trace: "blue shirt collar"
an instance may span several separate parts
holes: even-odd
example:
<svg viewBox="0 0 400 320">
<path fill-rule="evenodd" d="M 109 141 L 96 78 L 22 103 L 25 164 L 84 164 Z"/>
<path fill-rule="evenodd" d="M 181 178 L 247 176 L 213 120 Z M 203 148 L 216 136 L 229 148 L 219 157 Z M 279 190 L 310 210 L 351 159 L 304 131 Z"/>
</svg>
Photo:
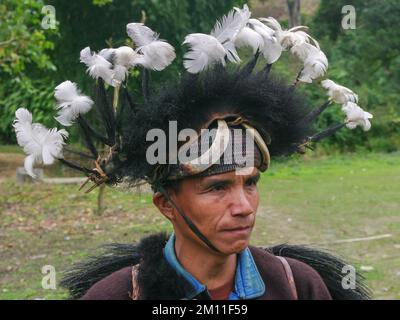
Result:
<svg viewBox="0 0 400 320">
<path fill-rule="evenodd" d="M 238 254 L 238 261 L 236 269 L 234 291 L 229 295 L 229 300 L 246 299 L 254 299 L 264 294 L 265 290 L 265 285 L 263 280 L 260 275 L 249 248 L 246 248 L 245 250 Z M 192 299 L 208 289 L 182 267 L 177 258 L 175 252 L 175 236 L 174 232 L 170 237 L 163 251 L 165 258 L 169 264 L 177 273 L 180 276 L 189 284 L 185 287 L 186 299 Z"/>
</svg>

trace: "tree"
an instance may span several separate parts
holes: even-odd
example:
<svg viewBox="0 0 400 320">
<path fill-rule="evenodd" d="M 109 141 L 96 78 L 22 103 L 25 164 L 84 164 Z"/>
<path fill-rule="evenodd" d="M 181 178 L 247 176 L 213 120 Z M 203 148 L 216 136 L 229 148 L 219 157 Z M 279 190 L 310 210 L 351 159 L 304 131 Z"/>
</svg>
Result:
<svg viewBox="0 0 400 320">
<path fill-rule="evenodd" d="M 289 21 L 289 28 L 291 28 L 297 26 L 301 24 L 300 7 L 300 0 L 287 0 L 288 11 Z"/>
<path fill-rule="evenodd" d="M 53 49 L 54 45 L 51 38 L 56 34 L 57 30 L 47 30 L 41 27 L 42 17 L 41 11 L 44 5 L 43 1 L 27 0 L 22 1 L 18 0 L 3 0 L 0 6 L 0 14 L 1 18 L 0 31 L 0 71 L 3 79 L 5 77 L 4 73 L 11 75 L 15 74 L 19 75 L 25 71 L 27 66 L 33 66 L 41 69 L 54 70 L 54 66 L 51 62 L 49 55 L 49 51 Z"/>
<path fill-rule="evenodd" d="M 321 40 L 321 47 L 326 49 L 331 64 L 329 72 L 330 78 L 352 88 L 359 96 L 361 106 L 374 114 L 372 130 L 364 140 L 359 135 L 351 135 L 347 132 L 339 134 L 348 135 L 337 144 L 341 148 L 364 145 L 373 150 L 393 151 L 400 148 L 400 98 L 398 94 L 400 90 L 400 47 L 398 39 L 400 38 L 400 29 L 395 27 L 400 23 L 400 2 L 396 0 L 388 0 L 383 2 L 378 0 L 352 0 L 351 5 L 355 8 L 357 20 L 356 29 L 344 30 L 341 25 L 342 17 L 342 7 L 350 3 L 345 0 L 334 1 L 322 0 L 314 20 L 312 29 L 315 33 L 316 38 Z M 325 120 L 329 118 L 335 119 L 334 115 L 328 113 Z"/>
<path fill-rule="evenodd" d="M 177 63 L 157 77 L 165 75 L 171 77 L 182 71 L 180 60 L 184 50 L 182 43 L 186 34 L 194 32 L 210 32 L 217 18 L 225 14 L 235 6 L 241 6 L 246 0 L 226 0 L 220 1 L 198 0 L 194 1 L 190 0 L 120 0 L 116 1 L 110 0 L 96 0 L 96 5 L 90 0 L 71 1 L 59 0 L 51 0 L 47 2 L 55 7 L 60 25 L 61 36 L 57 42 L 52 57 L 58 68 L 59 80 L 73 79 L 83 85 L 87 82 L 83 72 L 82 66 L 79 62 L 79 53 L 82 48 L 89 46 L 94 50 L 99 50 L 106 47 L 123 45 L 127 43 L 126 26 L 129 22 L 141 21 L 145 16 L 145 23 L 154 30 L 160 33 L 161 38 L 165 39 L 176 48 L 178 56 Z"/>
<path fill-rule="evenodd" d="M 58 29 L 43 29 L 42 24 L 43 16 L 41 12 L 44 5 L 43 0 L 3 0 L 0 4 L 0 15 L 1 19 L 0 30 L 0 141 L 4 143 L 10 143 L 15 141 L 15 136 L 12 130 L 12 123 L 16 109 L 22 106 L 37 110 L 39 120 L 49 123 L 49 117 L 44 114 L 51 108 L 52 94 L 50 88 L 53 84 L 48 75 L 54 74 L 56 69 L 51 59 L 50 53 L 54 48 L 54 41 L 58 33 Z"/>
<path fill-rule="evenodd" d="M 225 0 L 221 1 L 193 0 L 82 0 L 78 1 L 58 0 L 47 0 L 46 4 L 54 6 L 59 27 L 55 30 L 41 28 L 43 16 L 41 12 L 44 5 L 43 0 L 2 0 L 0 6 L 0 87 L 0 142 L 5 143 L 15 143 L 15 136 L 12 130 L 12 123 L 16 109 L 22 106 L 28 107 L 35 115 L 35 120 L 51 127 L 57 124 L 54 120 L 52 110 L 54 106 L 53 91 L 57 84 L 66 80 L 77 82 L 81 88 L 89 94 L 93 82 L 85 75 L 85 68 L 79 61 L 79 51 L 88 45 L 95 51 L 106 47 L 130 44 L 125 31 L 127 22 L 141 21 L 144 16 L 147 25 L 157 32 L 177 49 L 178 60 L 163 73 L 154 73 L 154 78 L 168 78 L 175 77 L 184 70 L 181 62 L 184 49 L 181 45 L 186 34 L 194 32 L 210 32 L 217 18 L 228 12 L 234 6 L 241 6 L 246 0 Z M 69 140 L 73 142 L 77 135 L 73 133 Z"/>
</svg>

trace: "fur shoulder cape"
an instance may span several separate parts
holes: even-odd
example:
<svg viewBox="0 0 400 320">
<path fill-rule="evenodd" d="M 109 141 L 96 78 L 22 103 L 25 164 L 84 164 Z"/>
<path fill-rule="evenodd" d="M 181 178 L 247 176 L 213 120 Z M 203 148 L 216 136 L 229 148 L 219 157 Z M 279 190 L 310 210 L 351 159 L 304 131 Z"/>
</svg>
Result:
<svg viewBox="0 0 400 320">
<path fill-rule="evenodd" d="M 101 247 L 102 252 L 96 256 L 92 256 L 81 262 L 74 265 L 66 271 L 60 285 L 68 289 L 72 299 L 78 299 L 84 295 L 91 286 L 116 271 L 140 263 L 140 269 L 144 270 L 139 278 L 139 286 L 144 288 L 144 296 L 159 299 L 178 299 L 183 296 L 182 287 L 172 285 L 167 287 L 174 289 L 163 294 L 159 289 L 156 282 L 157 276 L 155 272 L 168 282 L 177 283 L 177 276 L 167 263 L 162 263 L 162 250 L 169 238 L 167 234 L 162 233 L 149 236 L 143 239 L 137 244 L 108 244 Z M 267 248 L 259 248 L 275 255 L 298 260 L 308 265 L 318 272 L 328 289 L 333 299 L 340 300 L 357 300 L 370 298 L 370 292 L 364 282 L 364 278 L 359 274 L 356 278 L 356 288 L 352 290 L 346 290 L 342 288 L 343 267 L 348 264 L 341 259 L 327 252 L 304 246 L 282 244 Z M 153 268 L 156 263 L 158 268 Z"/>
</svg>

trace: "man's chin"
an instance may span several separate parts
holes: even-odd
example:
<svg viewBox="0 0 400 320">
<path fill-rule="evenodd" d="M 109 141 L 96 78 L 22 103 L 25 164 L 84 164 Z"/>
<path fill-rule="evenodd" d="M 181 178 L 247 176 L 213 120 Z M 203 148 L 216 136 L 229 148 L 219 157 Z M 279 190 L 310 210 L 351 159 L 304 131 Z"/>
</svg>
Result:
<svg viewBox="0 0 400 320">
<path fill-rule="evenodd" d="M 248 239 L 244 239 L 242 240 L 236 240 L 236 241 L 225 244 L 223 248 L 220 249 L 222 252 L 228 255 L 233 254 L 237 254 L 241 252 L 247 248 L 249 244 L 249 240 Z"/>
<path fill-rule="evenodd" d="M 247 232 L 239 234 L 233 233 L 232 234 L 228 233 L 224 233 L 223 241 L 221 241 L 225 250 L 224 251 L 228 252 L 231 254 L 235 253 L 239 253 L 247 248 L 249 244 L 251 234 L 251 230 L 248 230 Z"/>
</svg>

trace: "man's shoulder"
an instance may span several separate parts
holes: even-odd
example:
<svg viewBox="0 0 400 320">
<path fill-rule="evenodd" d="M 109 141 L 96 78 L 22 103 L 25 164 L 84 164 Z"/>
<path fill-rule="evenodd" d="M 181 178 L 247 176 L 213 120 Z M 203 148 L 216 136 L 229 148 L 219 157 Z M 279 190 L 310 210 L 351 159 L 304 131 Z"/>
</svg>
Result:
<svg viewBox="0 0 400 320">
<path fill-rule="evenodd" d="M 324 281 L 321 276 L 314 268 L 307 264 L 303 262 L 296 259 L 290 258 L 285 258 L 288 262 L 292 270 L 296 285 L 296 287 L 300 299 L 309 299 L 328 300 L 332 299 L 328 289 Z"/>
<path fill-rule="evenodd" d="M 296 259 L 283 256 L 288 262 L 291 268 L 292 272 L 294 276 L 299 278 L 314 279 L 320 279 L 322 280 L 318 272 L 313 268 L 307 264 L 301 261 Z M 282 262 L 277 258 L 277 256 L 265 249 L 257 247 L 250 247 L 251 252 L 256 262 L 263 264 L 269 264 L 266 266 L 271 267 L 271 263 L 275 267 L 283 268 Z"/>
<path fill-rule="evenodd" d="M 284 257 L 288 263 L 292 272 L 296 287 L 299 299 L 331 299 L 329 292 L 323 280 L 318 272 L 308 264 L 294 258 Z M 256 247 L 249 247 L 260 271 L 267 278 L 276 277 L 286 280 L 286 275 L 284 267 L 281 261 L 272 253 L 265 249 Z"/>
<path fill-rule="evenodd" d="M 80 300 L 130 300 L 132 292 L 132 266 L 128 266 L 116 271 L 97 282 L 93 285 L 90 288 Z"/>
</svg>

